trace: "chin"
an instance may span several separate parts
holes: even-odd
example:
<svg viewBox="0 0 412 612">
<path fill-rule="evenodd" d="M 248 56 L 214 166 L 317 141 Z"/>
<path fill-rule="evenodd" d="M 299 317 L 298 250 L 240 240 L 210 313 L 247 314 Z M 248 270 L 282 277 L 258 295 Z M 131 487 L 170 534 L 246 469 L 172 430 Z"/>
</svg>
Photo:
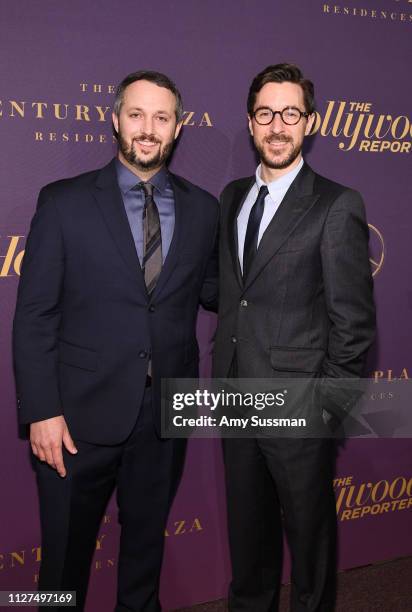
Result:
<svg viewBox="0 0 412 612">
<path fill-rule="evenodd" d="M 154 155 L 153 157 L 143 158 L 136 158 L 136 163 L 144 167 L 148 165 L 151 165 L 158 162 L 157 158 Z"/>
<path fill-rule="evenodd" d="M 135 165 L 138 169 L 143 170 L 154 170 L 160 167 L 161 165 L 160 161 L 156 158 L 152 159 L 146 160 L 136 160 Z"/>
<path fill-rule="evenodd" d="M 281 158 L 280 157 L 272 158 L 274 157 L 264 159 L 264 161 L 268 167 L 272 168 L 273 169 L 281 169 L 288 166 L 291 162 L 289 156 Z"/>
</svg>

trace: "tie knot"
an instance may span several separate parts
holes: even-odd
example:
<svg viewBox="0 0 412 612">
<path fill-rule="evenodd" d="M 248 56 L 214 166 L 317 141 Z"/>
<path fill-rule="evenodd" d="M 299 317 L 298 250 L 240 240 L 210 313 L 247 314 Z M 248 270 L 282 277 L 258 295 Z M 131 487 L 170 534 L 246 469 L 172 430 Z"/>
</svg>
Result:
<svg viewBox="0 0 412 612">
<path fill-rule="evenodd" d="M 269 193 L 267 185 L 262 185 L 259 190 L 258 197 L 260 200 L 265 198 L 268 194 Z"/>
<path fill-rule="evenodd" d="M 141 182 L 137 185 L 143 190 L 146 197 L 152 197 L 153 193 L 153 186 L 151 183 L 145 182 Z"/>
</svg>

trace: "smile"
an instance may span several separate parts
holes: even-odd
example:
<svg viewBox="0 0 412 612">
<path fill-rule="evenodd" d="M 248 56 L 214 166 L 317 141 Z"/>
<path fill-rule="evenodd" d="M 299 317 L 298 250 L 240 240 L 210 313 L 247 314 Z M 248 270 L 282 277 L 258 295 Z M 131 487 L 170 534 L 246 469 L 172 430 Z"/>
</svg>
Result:
<svg viewBox="0 0 412 612">
<path fill-rule="evenodd" d="M 274 141 L 268 143 L 269 147 L 277 149 L 280 148 L 282 148 L 288 144 L 288 141 Z"/>
<path fill-rule="evenodd" d="M 158 146 L 159 143 L 147 140 L 138 140 L 136 141 L 140 146 L 147 147 L 154 147 Z"/>
</svg>

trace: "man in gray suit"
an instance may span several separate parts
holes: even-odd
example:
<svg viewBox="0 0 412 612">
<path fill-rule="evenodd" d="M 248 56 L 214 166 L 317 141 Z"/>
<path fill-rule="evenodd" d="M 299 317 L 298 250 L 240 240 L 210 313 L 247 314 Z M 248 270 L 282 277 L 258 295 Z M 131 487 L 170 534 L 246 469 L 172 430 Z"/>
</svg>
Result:
<svg viewBox="0 0 412 612">
<path fill-rule="evenodd" d="M 225 188 L 221 197 L 220 264 L 221 276 L 219 318 L 214 354 L 214 376 L 260 378 L 290 377 L 342 379 L 360 376 L 368 349 L 374 338 L 375 316 L 368 252 L 368 228 L 361 196 L 355 191 L 319 176 L 302 159 L 302 145 L 314 122 L 314 87 L 295 65 L 278 64 L 267 68 L 254 78 L 249 92 L 248 107 L 249 129 L 261 161 L 254 176 L 234 181 Z M 229 596 L 229 609 L 233 612 L 272 612 L 277 610 L 282 562 L 282 514 L 292 558 L 291 608 L 293 612 L 330 612 L 334 609 L 336 564 L 336 524 L 335 501 L 332 487 L 335 447 L 332 439 L 264 439 L 227 439 L 224 444 L 230 541 L 233 575 Z M 317 408 L 325 423 L 329 421 L 328 403 L 323 402 Z"/>
</svg>

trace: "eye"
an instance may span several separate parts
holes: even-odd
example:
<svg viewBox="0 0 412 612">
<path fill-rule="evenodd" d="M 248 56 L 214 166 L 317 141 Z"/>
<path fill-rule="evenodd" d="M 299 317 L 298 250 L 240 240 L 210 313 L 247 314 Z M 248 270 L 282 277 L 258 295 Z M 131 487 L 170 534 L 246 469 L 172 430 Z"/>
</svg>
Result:
<svg viewBox="0 0 412 612">
<path fill-rule="evenodd" d="M 299 111 L 295 108 L 291 107 L 288 107 L 283 111 L 289 119 L 290 118 L 296 118 L 300 115 Z"/>
<path fill-rule="evenodd" d="M 272 113 L 270 109 L 261 109 L 257 111 L 256 115 L 259 119 L 263 119 L 271 117 Z"/>
<path fill-rule="evenodd" d="M 141 117 L 141 113 L 135 112 L 133 112 L 128 115 L 132 118 L 137 118 Z"/>
<path fill-rule="evenodd" d="M 157 116 L 157 120 L 162 123 L 167 123 L 168 121 L 168 117 L 162 115 L 158 115 L 160 116 Z"/>
</svg>

